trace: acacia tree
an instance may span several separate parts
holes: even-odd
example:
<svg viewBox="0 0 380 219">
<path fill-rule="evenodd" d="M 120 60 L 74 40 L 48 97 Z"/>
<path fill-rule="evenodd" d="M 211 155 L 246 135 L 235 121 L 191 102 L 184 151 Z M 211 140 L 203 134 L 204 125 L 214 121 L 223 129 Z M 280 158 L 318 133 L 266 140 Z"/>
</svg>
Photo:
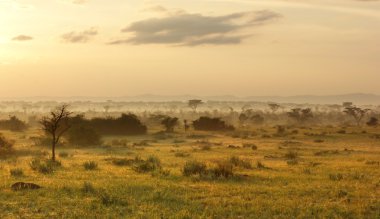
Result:
<svg viewBox="0 0 380 219">
<path fill-rule="evenodd" d="M 200 104 L 203 104 L 202 100 L 194 99 L 193 100 L 189 100 L 188 102 L 188 106 L 195 112 L 197 108 Z"/>
<path fill-rule="evenodd" d="M 351 116 L 355 119 L 357 126 L 360 126 L 362 119 L 364 118 L 368 111 L 371 111 L 368 109 L 362 109 L 358 107 L 352 106 L 350 107 L 346 107 L 344 111 L 347 114 Z"/>
<path fill-rule="evenodd" d="M 70 116 L 73 113 L 68 110 L 68 105 L 64 104 L 56 108 L 55 110 L 51 111 L 49 116 L 44 116 L 40 121 L 41 126 L 42 124 L 42 129 L 44 130 L 46 134 L 51 136 L 52 144 L 52 160 L 55 161 L 55 148 L 63 134 L 70 128 L 69 120 Z"/>
<path fill-rule="evenodd" d="M 275 103 L 269 103 L 268 105 L 272 111 L 272 113 L 276 113 L 277 111 L 280 107 L 280 105 Z"/>
<path fill-rule="evenodd" d="M 174 132 L 174 127 L 178 125 L 178 118 L 176 117 L 170 117 L 168 116 L 162 120 L 161 123 L 166 129 L 166 132 Z"/>
<path fill-rule="evenodd" d="M 294 119 L 299 123 L 303 123 L 307 121 L 308 120 L 313 117 L 313 114 L 311 109 L 309 108 L 302 109 L 300 108 L 295 108 L 291 110 L 292 111 L 287 113 L 289 117 Z"/>
</svg>

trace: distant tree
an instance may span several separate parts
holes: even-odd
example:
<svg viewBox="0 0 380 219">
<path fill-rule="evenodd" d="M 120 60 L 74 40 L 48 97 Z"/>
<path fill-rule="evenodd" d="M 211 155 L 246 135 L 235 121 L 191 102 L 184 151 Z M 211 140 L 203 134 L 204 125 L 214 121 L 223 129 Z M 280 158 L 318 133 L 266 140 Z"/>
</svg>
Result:
<svg viewBox="0 0 380 219">
<path fill-rule="evenodd" d="M 239 116 L 239 120 L 242 125 L 244 125 L 248 122 L 250 121 L 255 124 L 263 124 L 265 119 L 264 118 L 262 115 L 256 113 L 251 109 L 247 109 L 242 112 L 241 112 Z"/>
<path fill-rule="evenodd" d="M 352 107 L 353 106 L 353 102 L 343 102 L 342 105 L 344 108 Z"/>
<path fill-rule="evenodd" d="M 366 123 L 368 126 L 375 127 L 379 125 L 379 122 L 377 118 L 373 117 L 371 117 L 369 121 Z"/>
<path fill-rule="evenodd" d="M 178 118 L 176 117 L 170 117 L 168 116 L 162 120 L 161 123 L 165 128 L 166 130 L 166 132 L 174 132 L 174 127 L 178 125 Z"/>
<path fill-rule="evenodd" d="M 69 122 L 70 115 L 73 113 L 68 110 L 68 105 L 65 105 L 65 104 L 58 107 L 54 110 L 50 112 L 50 116 L 46 116 L 41 119 L 40 122 L 41 125 L 46 134 L 51 136 L 52 142 L 52 159 L 54 162 L 56 157 L 55 154 L 55 149 L 60 139 L 65 132 L 69 130 L 70 127 Z"/>
<path fill-rule="evenodd" d="M 301 109 L 303 108 L 294 108 L 289 112 L 287 113 L 289 117 L 295 120 L 299 123 L 303 123 L 312 118 L 313 116 L 311 109 L 309 108 Z"/>
<path fill-rule="evenodd" d="M 272 113 L 276 113 L 281 106 L 279 104 L 273 103 L 269 103 L 268 105 L 269 107 L 272 111 Z"/>
<path fill-rule="evenodd" d="M 360 126 L 361 124 L 362 119 L 363 119 L 369 110 L 370 109 L 362 109 L 358 107 L 352 106 L 350 107 L 346 107 L 344 111 L 347 114 L 353 117 L 355 121 L 357 126 Z"/>
<path fill-rule="evenodd" d="M 202 104 L 203 104 L 202 100 L 194 99 L 193 100 L 189 100 L 188 102 L 188 106 L 195 112 L 198 106 Z"/>
<path fill-rule="evenodd" d="M 108 105 L 103 106 L 104 109 L 106 114 L 109 112 L 110 106 Z"/>
</svg>

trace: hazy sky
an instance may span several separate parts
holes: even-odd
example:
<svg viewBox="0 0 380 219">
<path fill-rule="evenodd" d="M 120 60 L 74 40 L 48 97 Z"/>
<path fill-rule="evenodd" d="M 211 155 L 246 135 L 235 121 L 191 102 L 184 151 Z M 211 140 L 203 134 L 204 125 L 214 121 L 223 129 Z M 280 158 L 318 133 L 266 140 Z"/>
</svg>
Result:
<svg viewBox="0 0 380 219">
<path fill-rule="evenodd" d="M 0 0 L 0 96 L 117 96 L 147 94 L 170 95 L 190 94 L 201 95 L 222 95 L 227 94 L 243 96 L 256 95 L 337 94 L 359 92 L 380 94 L 380 1 L 374 0 L 170 0 L 155 1 L 128 0 Z"/>
</svg>

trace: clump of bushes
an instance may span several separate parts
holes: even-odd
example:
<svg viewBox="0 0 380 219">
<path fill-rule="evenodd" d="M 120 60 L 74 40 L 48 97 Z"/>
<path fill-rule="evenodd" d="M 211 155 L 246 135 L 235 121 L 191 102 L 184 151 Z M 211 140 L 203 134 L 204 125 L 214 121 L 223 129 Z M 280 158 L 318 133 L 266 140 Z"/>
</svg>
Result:
<svg viewBox="0 0 380 219">
<path fill-rule="evenodd" d="M 192 154 L 189 153 L 178 151 L 174 154 L 176 157 L 188 157 Z"/>
<path fill-rule="evenodd" d="M 14 168 L 16 169 L 11 169 L 10 171 L 10 175 L 14 177 L 19 177 L 24 176 L 24 174 L 23 170 L 19 168 Z"/>
<path fill-rule="evenodd" d="M 243 148 L 251 148 L 253 150 L 257 150 L 258 149 L 257 145 L 256 145 L 252 143 L 244 143 L 243 146 Z"/>
<path fill-rule="evenodd" d="M 15 116 L 9 116 L 11 117 L 7 120 L 0 120 L 0 129 L 13 131 L 17 132 L 21 132 L 26 130 L 27 128 L 27 124 L 19 119 Z"/>
<path fill-rule="evenodd" d="M 29 166 L 30 166 L 32 170 L 37 171 L 43 174 L 52 174 L 57 168 L 61 166 L 61 163 L 58 161 L 47 160 L 43 160 L 36 158 L 35 158 L 30 162 Z"/>
<path fill-rule="evenodd" d="M 158 170 L 159 170 L 162 168 L 160 159 L 158 157 L 154 156 L 150 156 L 147 160 L 140 160 L 136 162 L 134 167 L 133 168 L 136 172 L 141 173 L 152 172 Z"/>
<path fill-rule="evenodd" d="M 93 128 L 95 131 L 101 135 L 137 135 L 146 134 L 148 128 L 140 121 L 136 115 L 132 114 L 122 114 L 120 117 L 116 118 L 109 117 L 105 118 L 94 118 L 90 120 L 85 119 L 83 115 L 79 115 L 71 118 L 70 121 L 73 127 L 79 127 L 81 126 Z"/>
<path fill-rule="evenodd" d="M 98 164 L 94 161 L 88 161 L 83 163 L 83 168 L 84 166 L 85 170 L 94 170 L 98 168 Z"/>
<path fill-rule="evenodd" d="M 89 182 L 84 182 L 82 187 L 81 190 L 83 193 L 95 193 L 95 189 L 93 185 Z"/>
<path fill-rule="evenodd" d="M 68 142 L 72 145 L 79 146 L 91 146 L 100 145 L 102 144 L 101 137 L 93 128 L 85 126 L 75 126 L 68 130 L 67 137 Z"/>
<path fill-rule="evenodd" d="M 204 162 L 194 161 L 189 161 L 185 163 L 185 164 L 182 171 L 183 175 L 188 177 L 191 176 L 197 176 L 206 178 L 209 177 L 214 178 L 212 179 L 219 178 L 229 178 L 233 176 L 234 175 L 233 170 L 233 166 L 229 161 L 225 161 L 217 162 L 215 166 L 211 167 L 207 167 L 207 166 Z"/>
<path fill-rule="evenodd" d="M 195 130 L 212 131 L 232 131 L 236 129 L 231 125 L 227 125 L 223 120 L 222 122 L 221 118 L 213 118 L 202 116 L 204 117 L 201 117 L 197 120 L 193 121 L 193 125 Z"/>
</svg>

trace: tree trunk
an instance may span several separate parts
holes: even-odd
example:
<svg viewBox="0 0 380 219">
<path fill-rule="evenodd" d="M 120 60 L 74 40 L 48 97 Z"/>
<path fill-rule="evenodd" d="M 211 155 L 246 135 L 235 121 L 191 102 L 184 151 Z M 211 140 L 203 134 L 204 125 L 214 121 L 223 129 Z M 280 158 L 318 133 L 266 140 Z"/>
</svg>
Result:
<svg viewBox="0 0 380 219">
<path fill-rule="evenodd" d="M 52 161 L 55 161 L 55 151 L 56 141 L 54 136 L 52 144 Z"/>
</svg>

